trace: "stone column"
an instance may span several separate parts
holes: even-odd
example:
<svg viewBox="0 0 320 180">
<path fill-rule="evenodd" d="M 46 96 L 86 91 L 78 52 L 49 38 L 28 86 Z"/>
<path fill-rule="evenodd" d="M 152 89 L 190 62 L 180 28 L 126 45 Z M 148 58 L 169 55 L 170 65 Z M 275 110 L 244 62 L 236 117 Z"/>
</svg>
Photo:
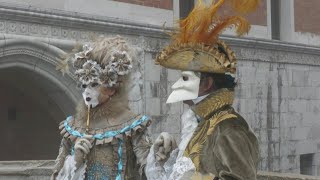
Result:
<svg viewBox="0 0 320 180">
<path fill-rule="evenodd" d="M 280 23 L 280 40 L 284 41 L 291 42 L 293 41 L 294 29 L 294 1 L 292 0 L 287 0 L 283 1 L 280 1 Z"/>
</svg>

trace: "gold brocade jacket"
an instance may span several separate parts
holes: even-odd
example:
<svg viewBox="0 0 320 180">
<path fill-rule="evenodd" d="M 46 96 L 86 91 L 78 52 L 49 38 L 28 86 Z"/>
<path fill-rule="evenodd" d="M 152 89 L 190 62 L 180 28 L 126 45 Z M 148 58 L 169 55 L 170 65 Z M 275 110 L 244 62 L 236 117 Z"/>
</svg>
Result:
<svg viewBox="0 0 320 180">
<path fill-rule="evenodd" d="M 231 106 L 233 102 L 234 96 L 233 91 L 226 89 L 220 89 L 207 97 L 192 108 L 200 122 L 187 146 L 184 155 L 191 158 L 196 168 L 196 170 L 202 174 L 210 174 L 216 177 L 216 179 L 229 180 L 256 180 L 256 169 L 259 158 L 259 149 L 258 142 L 256 137 L 249 127 L 246 121 L 238 114 L 234 110 Z"/>
</svg>

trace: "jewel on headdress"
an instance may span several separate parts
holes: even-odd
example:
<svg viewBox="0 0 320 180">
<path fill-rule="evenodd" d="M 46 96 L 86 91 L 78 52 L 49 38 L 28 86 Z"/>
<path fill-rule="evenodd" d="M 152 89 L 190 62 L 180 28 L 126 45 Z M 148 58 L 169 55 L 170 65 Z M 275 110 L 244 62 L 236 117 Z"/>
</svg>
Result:
<svg viewBox="0 0 320 180">
<path fill-rule="evenodd" d="M 111 58 L 110 67 L 114 69 L 117 73 L 119 75 L 125 75 L 129 73 L 132 68 L 132 61 L 130 57 L 129 56 L 126 51 L 117 51 L 113 53 Z"/>
<path fill-rule="evenodd" d="M 107 67 L 107 68 L 103 70 L 99 80 L 100 80 L 101 84 L 105 84 L 107 87 L 111 87 L 115 85 L 117 83 L 118 79 L 118 75 L 115 70 L 109 67 Z"/>
<path fill-rule="evenodd" d="M 102 71 L 102 70 L 99 64 L 97 64 L 97 62 L 91 60 L 87 60 L 83 65 L 82 69 L 80 69 L 76 70 L 75 75 L 80 79 L 78 80 L 82 82 L 82 84 L 89 84 L 94 82 L 98 82 L 99 81 L 99 77 Z"/>
<path fill-rule="evenodd" d="M 93 49 L 93 48 L 86 44 L 84 45 L 83 46 L 83 51 L 79 52 L 74 55 L 74 58 L 72 62 L 74 67 L 78 68 L 82 68 L 82 67 L 86 62 L 89 58 L 89 56 L 91 52 Z"/>
</svg>

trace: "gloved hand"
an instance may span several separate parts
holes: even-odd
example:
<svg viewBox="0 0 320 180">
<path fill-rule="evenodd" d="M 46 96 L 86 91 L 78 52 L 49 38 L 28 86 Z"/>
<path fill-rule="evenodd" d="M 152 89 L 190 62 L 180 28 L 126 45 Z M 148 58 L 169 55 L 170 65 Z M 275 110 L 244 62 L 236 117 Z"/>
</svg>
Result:
<svg viewBox="0 0 320 180">
<path fill-rule="evenodd" d="M 83 165 L 84 162 L 86 158 L 86 155 L 89 153 L 92 146 L 91 142 L 87 139 L 85 138 L 81 138 L 80 140 L 79 138 L 75 144 L 74 149 L 74 159 L 76 163 L 76 167 L 78 168 Z"/>
<path fill-rule="evenodd" d="M 154 150 L 153 148 L 156 158 L 156 160 L 162 164 L 164 164 L 170 156 L 170 154 L 173 150 L 177 148 L 177 145 L 175 140 L 173 137 L 173 136 L 166 132 L 162 132 L 156 140 L 154 144 Z"/>
</svg>

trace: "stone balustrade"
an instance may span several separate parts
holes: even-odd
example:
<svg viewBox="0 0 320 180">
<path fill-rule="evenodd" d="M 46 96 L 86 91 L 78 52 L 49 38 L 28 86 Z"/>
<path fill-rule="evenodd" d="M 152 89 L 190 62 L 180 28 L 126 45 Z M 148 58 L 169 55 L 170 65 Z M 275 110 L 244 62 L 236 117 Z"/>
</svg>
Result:
<svg viewBox="0 0 320 180">
<path fill-rule="evenodd" d="M 41 160 L 37 161 L 4 161 L 0 162 L 0 180 L 49 180 L 51 175 L 54 162 L 53 160 Z M 280 173 L 268 172 L 263 172 L 261 170 L 258 174 L 258 180 L 320 180 L 320 177 L 313 176 L 309 176 L 297 174 Z"/>
</svg>

